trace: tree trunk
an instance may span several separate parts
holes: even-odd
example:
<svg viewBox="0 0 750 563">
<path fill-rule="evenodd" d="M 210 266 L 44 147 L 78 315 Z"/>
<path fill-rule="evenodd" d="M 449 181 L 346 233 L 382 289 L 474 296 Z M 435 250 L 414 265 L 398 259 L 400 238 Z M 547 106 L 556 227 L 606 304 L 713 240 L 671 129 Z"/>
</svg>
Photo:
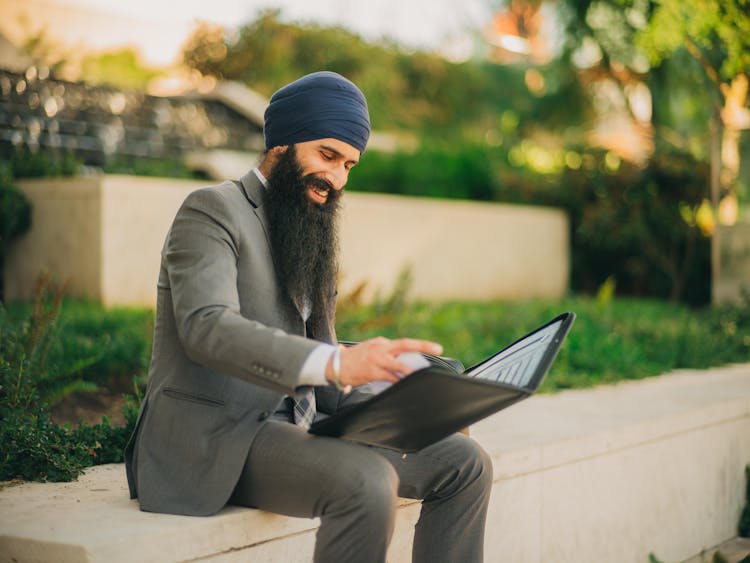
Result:
<svg viewBox="0 0 750 563">
<path fill-rule="evenodd" d="M 718 215 L 720 195 L 721 144 L 720 139 L 721 123 L 719 119 L 712 119 L 709 126 L 710 132 L 710 183 L 711 205 L 713 220 L 713 226 L 711 236 L 711 300 L 712 304 L 717 304 L 717 289 L 720 283 L 721 272 L 720 255 L 720 238 L 718 224 Z"/>
<path fill-rule="evenodd" d="M 717 289 L 721 276 L 721 260 L 720 225 L 731 225 L 737 222 L 739 208 L 736 191 L 736 182 L 740 168 L 740 156 L 739 147 L 741 130 L 750 127 L 750 112 L 746 107 L 748 100 L 748 76 L 740 73 L 729 83 L 721 84 L 721 90 L 724 96 L 724 105 L 720 112 L 720 119 L 713 123 L 711 129 L 711 190 L 714 219 L 714 230 L 711 243 L 712 295 L 712 303 L 717 304 Z M 719 135 L 721 135 L 721 143 L 718 147 Z"/>
<path fill-rule="evenodd" d="M 719 203 L 719 223 L 732 225 L 736 222 L 738 213 L 738 204 L 735 186 L 740 168 L 740 154 L 739 149 L 741 129 L 746 128 L 750 125 L 746 106 L 748 94 L 748 76 L 740 73 L 729 84 L 722 88 L 725 100 L 721 115 L 723 130 L 721 152 L 721 170 L 720 179 L 722 191 L 722 197 Z"/>
</svg>

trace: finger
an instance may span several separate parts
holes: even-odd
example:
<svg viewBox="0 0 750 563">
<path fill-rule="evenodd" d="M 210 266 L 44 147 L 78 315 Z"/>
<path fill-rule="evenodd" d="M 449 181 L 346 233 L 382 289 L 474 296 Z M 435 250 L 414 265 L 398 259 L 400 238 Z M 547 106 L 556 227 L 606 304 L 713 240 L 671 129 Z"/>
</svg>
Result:
<svg viewBox="0 0 750 563">
<path fill-rule="evenodd" d="M 390 340 L 382 336 L 378 336 L 361 342 L 352 347 L 352 351 L 357 351 L 364 358 L 371 362 L 374 362 L 378 356 L 386 351 L 390 345 Z"/>
<path fill-rule="evenodd" d="M 438 343 L 424 340 L 407 338 L 403 338 L 391 341 L 389 348 L 391 352 L 394 356 L 404 352 L 421 352 L 436 355 L 442 354 L 444 348 Z"/>
<path fill-rule="evenodd" d="M 381 367 L 374 367 L 374 371 L 372 381 L 378 380 L 379 381 L 388 381 L 394 383 L 401 379 L 392 371 L 388 369 Z"/>
<path fill-rule="evenodd" d="M 415 369 L 400 361 L 396 358 L 389 354 L 387 354 L 382 357 L 379 367 L 383 368 L 394 374 L 397 377 L 402 377 L 413 372 Z"/>
</svg>

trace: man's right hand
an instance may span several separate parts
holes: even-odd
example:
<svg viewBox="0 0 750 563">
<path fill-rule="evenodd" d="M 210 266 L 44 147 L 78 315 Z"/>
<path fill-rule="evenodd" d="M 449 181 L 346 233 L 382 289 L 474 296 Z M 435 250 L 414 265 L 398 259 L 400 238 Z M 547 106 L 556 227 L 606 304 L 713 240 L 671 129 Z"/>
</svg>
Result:
<svg viewBox="0 0 750 563">
<path fill-rule="evenodd" d="M 423 340 L 406 338 L 390 340 L 384 337 L 377 337 L 341 350 L 340 385 L 360 386 L 373 381 L 383 381 L 396 382 L 401 378 L 412 373 L 413 369 L 396 358 L 401 354 L 407 352 L 419 352 L 440 355 L 444 349 L 439 343 Z M 330 381 L 334 380 L 332 361 L 329 360 L 326 370 L 326 378 Z"/>
</svg>

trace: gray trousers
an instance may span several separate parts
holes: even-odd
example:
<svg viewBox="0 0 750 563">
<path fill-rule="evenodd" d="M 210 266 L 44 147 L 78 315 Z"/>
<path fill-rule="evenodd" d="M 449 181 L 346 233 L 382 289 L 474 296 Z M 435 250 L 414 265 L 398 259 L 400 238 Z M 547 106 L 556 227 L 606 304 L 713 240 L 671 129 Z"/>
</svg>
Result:
<svg viewBox="0 0 750 563">
<path fill-rule="evenodd" d="M 337 439 L 313 436 L 293 424 L 272 420 L 263 426 L 254 440 L 242 474 L 229 503 L 296 517 L 320 517 L 322 523 L 317 533 L 314 560 L 320 562 L 384 562 L 394 526 L 397 496 L 423 500 L 420 517 L 416 525 L 412 558 L 414 562 L 472 563 L 482 561 L 485 523 L 492 482 L 492 461 L 474 440 L 461 434 L 455 434 L 418 452 L 404 456 L 394 451 L 360 445 Z"/>
</svg>

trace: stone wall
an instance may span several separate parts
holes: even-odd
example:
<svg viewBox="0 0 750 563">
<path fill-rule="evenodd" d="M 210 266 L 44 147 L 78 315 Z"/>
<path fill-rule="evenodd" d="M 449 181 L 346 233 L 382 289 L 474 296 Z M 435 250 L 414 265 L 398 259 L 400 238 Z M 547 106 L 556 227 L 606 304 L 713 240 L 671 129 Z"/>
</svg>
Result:
<svg viewBox="0 0 750 563">
<path fill-rule="evenodd" d="M 713 294 L 713 300 L 715 304 L 735 303 L 740 302 L 745 294 L 750 296 L 750 223 L 739 223 L 732 226 L 720 226 L 720 242 L 721 246 L 720 263 L 720 278 L 714 281 Z"/>
</svg>

